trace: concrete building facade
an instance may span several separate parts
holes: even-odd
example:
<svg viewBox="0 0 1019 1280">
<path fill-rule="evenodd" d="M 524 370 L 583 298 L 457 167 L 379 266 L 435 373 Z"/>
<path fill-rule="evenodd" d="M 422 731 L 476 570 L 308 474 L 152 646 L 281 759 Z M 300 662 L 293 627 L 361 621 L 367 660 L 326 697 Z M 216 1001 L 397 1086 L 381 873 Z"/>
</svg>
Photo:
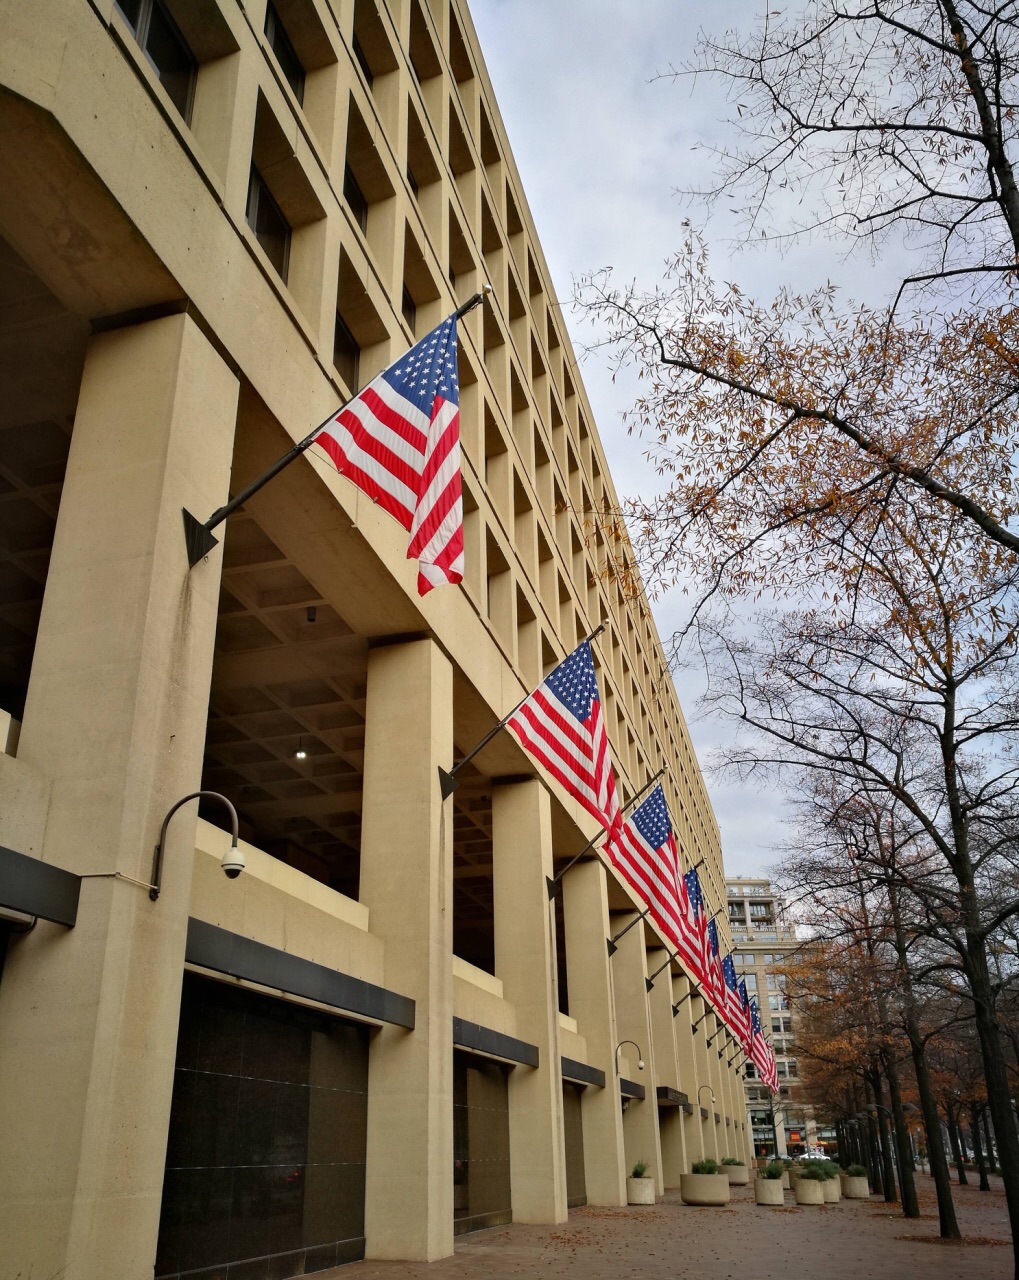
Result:
<svg viewBox="0 0 1019 1280">
<path fill-rule="evenodd" d="M 464 0 L 0 0 L 0 390 L 0 1204 L 4 1273 L 82 1280 L 293 1276 L 359 1257 L 430 1259 L 451 1253 L 455 1232 L 504 1221 L 564 1222 L 572 1204 L 624 1204 L 628 1167 L 647 1159 L 660 1192 L 701 1156 L 749 1152 L 742 1084 L 691 1028 L 701 1003 L 623 882 L 594 855 L 575 863 L 551 902 L 546 884 L 596 833 L 591 818 L 502 732 L 461 773 L 456 793 L 443 801 L 437 779 L 602 621 L 596 652 L 606 722 L 624 802 L 661 769 L 685 868 L 698 863 L 711 910 L 726 898 L 719 835 L 649 608 L 622 587 L 633 559 L 611 516 L 618 502 Z M 419 599 L 403 530 L 311 449 L 219 528 L 221 544 L 188 571 L 181 508 L 203 520 L 484 283 L 494 291 L 459 327 L 467 579 Z M 226 878 L 227 805 L 237 808 L 245 872 Z M 159 829 L 181 799 L 202 790 L 167 821 L 159 896 L 150 889 Z"/>
</svg>

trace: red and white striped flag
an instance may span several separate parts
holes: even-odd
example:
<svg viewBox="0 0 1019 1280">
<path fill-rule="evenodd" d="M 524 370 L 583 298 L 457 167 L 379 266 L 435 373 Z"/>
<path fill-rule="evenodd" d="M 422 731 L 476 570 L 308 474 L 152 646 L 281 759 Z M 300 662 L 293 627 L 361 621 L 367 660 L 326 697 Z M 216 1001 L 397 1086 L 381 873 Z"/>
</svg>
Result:
<svg viewBox="0 0 1019 1280">
<path fill-rule="evenodd" d="M 315 436 L 339 470 L 373 500 L 395 517 L 411 535 L 407 555 L 419 561 L 418 591 L 422 596 L 437 585 L 461 582 L 464 572 L 457 362 L 457 316 L 453 314 L 371 382 Z"/>
<path fill-rule="evenodd" d="M 648 906 L 651 917 L 675 948 L 680 948 L 681 931 L 678 883 L 678 853 L 663 789 L 660 783 L 622 824 L 609 834 L 605 847 L 613 864 Z"/>
<path fill-rule="evenodd" d="M 608 830 L 612 830 L 621 818 L 589 640 L 584 640 L 506 720 L 506 726 L 525 750 L 541 765 Z"/>
</svg>

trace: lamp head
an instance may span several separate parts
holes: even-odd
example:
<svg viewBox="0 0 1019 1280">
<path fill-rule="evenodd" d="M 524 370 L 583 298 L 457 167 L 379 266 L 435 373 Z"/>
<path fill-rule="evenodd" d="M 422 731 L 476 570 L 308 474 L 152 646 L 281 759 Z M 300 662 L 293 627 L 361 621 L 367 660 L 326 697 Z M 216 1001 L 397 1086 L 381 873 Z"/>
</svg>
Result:
<svg viewBox="0 0 1019 1280">
<path fill-rule="evenodd" d="M 230 847 L 221 859 L 221 866 L 224 873 L 231 880 L 236 879 L 246 867 L 246 858 L 236 843 L 232 843 Z"/>
</svg>

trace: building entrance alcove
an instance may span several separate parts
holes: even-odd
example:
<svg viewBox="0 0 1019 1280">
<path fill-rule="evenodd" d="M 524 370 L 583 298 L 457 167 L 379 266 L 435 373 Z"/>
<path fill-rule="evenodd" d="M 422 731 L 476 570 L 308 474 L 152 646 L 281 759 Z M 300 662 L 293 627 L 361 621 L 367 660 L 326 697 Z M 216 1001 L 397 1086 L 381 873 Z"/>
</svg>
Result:
<svg viewBox="0 0 1019 1280">
<path fill-rule="evenodd" d="M 512 1222 L 509 1134 L 508 1066 L 454 1049 L 453 1078 L 453 1125 L 454 1233 L 459 1234 Z"/>
</svg>

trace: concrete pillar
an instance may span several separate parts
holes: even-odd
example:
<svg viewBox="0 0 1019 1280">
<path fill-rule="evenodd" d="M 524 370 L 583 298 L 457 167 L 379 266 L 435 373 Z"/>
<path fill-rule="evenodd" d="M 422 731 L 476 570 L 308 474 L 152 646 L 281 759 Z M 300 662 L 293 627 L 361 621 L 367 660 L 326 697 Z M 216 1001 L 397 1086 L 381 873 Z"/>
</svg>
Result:
<svg viewBox="0 0 1019 1280">
<path fill-rule="evenodd" d="M 632 1099 L 623 1117 L 623 1125 L 627 1173 L 638 1160 L 646 1161 L 651 1175 L 655 1178 L 657 1195 L 664 1192 L 656 1094 L 656 1061 L 645 980 L 647 973 L 644 927 L 642 922 L 628 931 L 618 942 L 618 949 L 612 958 L 619 1040 L 630 1039 L 638 1043 L 646 1068 L 630 1077 L 645 1087 L 645 1099 Z M 632 1046 L 625 1046 L 623 1053 L 636 1065 L 637 1053 Z"/>
<path fill-rule="evenodd" d="M 156 902 L 123 875 L 148 883 L 160 824 L 173 803 L 200 785 L 222 552 L 188 572 L 180 507 L 204 518 L 226 498 L 236 417 L 237 381 L 191 320 L 179 315 L 101 334 L 91 340 L 85 362 L 19 747 L 19 759 L 53 783 L 41 858 L 88 877 L 83 883 L 77 925 L 71 930 L 44 923 L 10 950 L 0 994 L 0 1230 L 5 1274 L 83 1280 L 151 1278 L 156 1245 L 176 1044 L 197 805 L 181 810 L 169 828 L 161 896 Z"/>
<path fill-rule="evenodd" d="M 563 878 L 565 938 L 571 1016 L 577 1020 L 579 1033 L 586 1039 L 588 1064 L 605 1072 L 605 1088 L 587 1087 L 582 1094 L 585 1178 L 588 1204 L 617 1206 L 626 1203 L 622 1116 L 614 1063 L 614 1051 L 619 1038 L 616 1027 L 612 976 L 606 944 L 609 932 L 606 872 L 600 863 L 594 860 L 574 865 Z"/>
<path fill-rule="evenodd" d="M 694 1040 L 696 1036 L 690 1031 L 700 1003 L 690 995 L 691 985 L 689 980 L 684 974 L 673 980 L 673 1000 L 679 1006 L 674 1019 L 674 1033 L 680 1089 L 686 1093 L 693 1108 L 692 1114 L 684 1113 L 683 1128 L 687 1164 L 684 1171 L 688 1171 L 691 1164 L 703 1158 L 706 1154 L 703 1141 L 703 1130 L 696 1098 L 698 1085 L 703 1082 L 699 1079 Z"/>
<path fill-rule="evenodd" d="M 653 988 L 648 998 L 655 1055 L 656 1083 L 678 1090 L 681 1088 L 676 1043 L 676 1029 L 672 1014 L 673 982 L 670 964 L 655 978 Z M 670 1107 L 659 1110 L 659 1129 L 664 1187 L 677 1186 L 682 1173 L 688 1171 L 685 1137 L 684 1114 L 680 1107 Z M 665 961 L 667 953 L 663 951 L 649 952 L 648 963 L 653 972 Z"/>
<path fill-rule="evenodd" d="M 453 760 L 451 664 L 429 639 L 372 649 L 369 654 L 361 854 L 360 898 L 369 908 L 370 929 L 385 942 L 385 984 L 416 1001 L 416 1026 L 412 1032 L 387 1025 L 374 1036 L 370 1048 L 365 1223 L 367 1257 L 427 1261 L 450 1255 L 453 1245 L 452 1158 L 452 801 L 441 802 L 437 770 Z"/>
<path fill-rule="evenodd" d="M 713 1024 L 713 1017 L 705 1000 L 695 998 L 691 1015 L 693 1052 L 695 1075 L 695 1087 L 690 1100 L 696 1105 L 694 1114 L 701 1127 L 700 1144 L 704 1157 L 718 1160 L 718 1154 L 712 1105 L 708 1090 L 714 1088 L 707 1057 L 709 1051 L 704 1046 Z M 701 1106 L 708 1112 L 707 1117 L 701 1116 Z"/>
<path fill-rule="evenodd" d="M 558 1035 L 558 1002 L 553 910 L 549 902 L 545 877 L 553 874 L 550 805 L 546 789 L 536 780 L 493 787 L 493 879 L 496 976 L 502 980 L 505 998 L 516 1007 L 518 1037 L 538 1047 L 539 1061 L 535 1069 L 517 1065 L 510 1074 L 508 1091 L 513 1221 L 533 1223 L 558 1223 L 568 1220 L 561 1071 Z"/>
</svg>

